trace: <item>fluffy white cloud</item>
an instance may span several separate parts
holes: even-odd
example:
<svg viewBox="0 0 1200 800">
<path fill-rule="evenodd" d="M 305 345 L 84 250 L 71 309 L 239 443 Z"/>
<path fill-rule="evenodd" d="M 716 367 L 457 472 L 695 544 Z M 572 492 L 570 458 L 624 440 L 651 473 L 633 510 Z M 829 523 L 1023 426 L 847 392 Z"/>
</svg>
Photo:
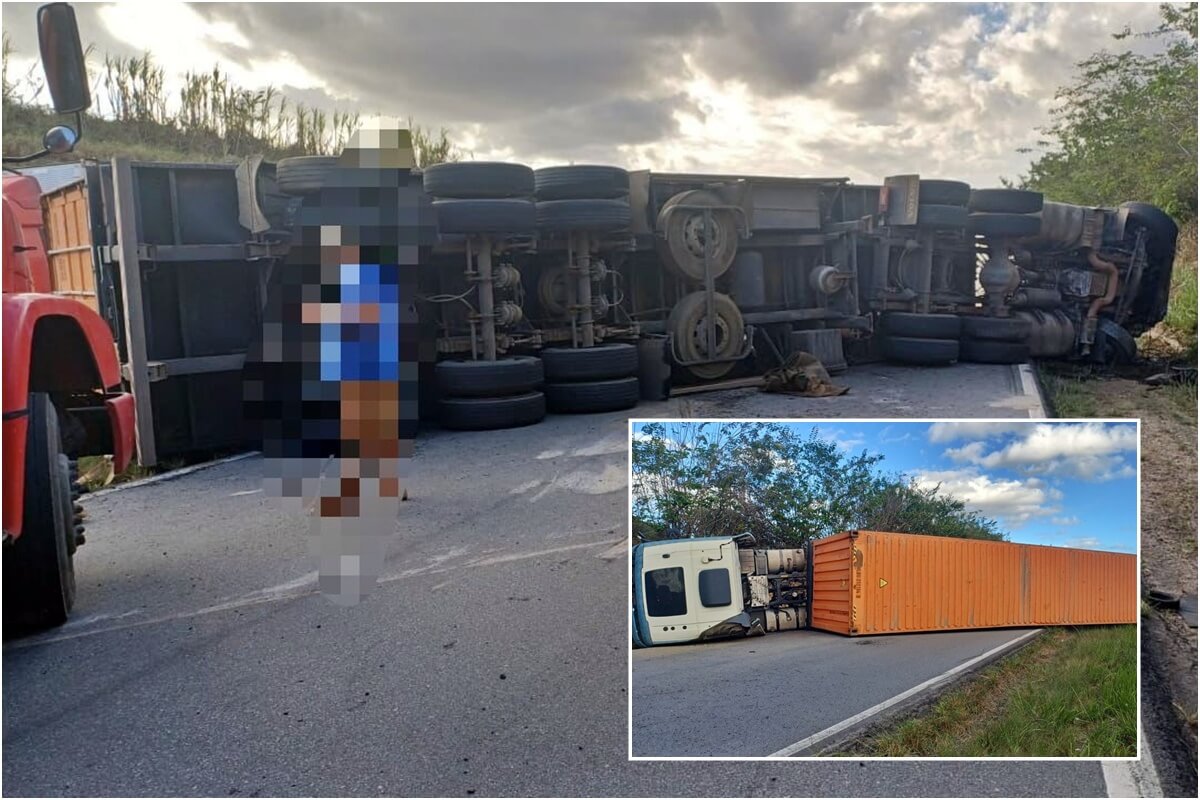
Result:
<svg viewBox="0 0 1200 800">
<path fill-rule="evenodd" d="M 999 468 L 1015 469 L 1029 473 L 1070 477 L 1099 482 L 1135 476 L 1137 470 L 1125 460 L 1125 454 L 1137 449 L 1137 429 L 1130 423 L 1112 424 L 1090 423 L 1046 423 L 1024 426 L 1015 439 L 990 450 L 987 441 L 975 441 L 945 451 L 945 456 L 959 463 L 971 464 L 990 469 Z"/>
<path fill-rule="evenodd" d="M 1055 517 L 1050 520 L 1052 524 L 1060 526 L 1071 526 L 1079 524 L 1080 520 L 1074 516 L 1062 516 L 1060 517 Z"/>
<path fill-rule="evenodd" d="M 996 518 L 1010 528 L 1020 527 L 1032 519 L 1061 513 L 1062 509 L 1058 504 L 1062 499 L 1062 493 L 1037 478 L 1017 479 L 996 478 L 971 468 L 956 470 L 929 471 L 918 473 L 915 477 L 918 486 L 924 489 L 938 487 L 941 492 L 962 501 L 968 509 Z"/>
<path fill-rule="evenodd" d="M 964 421 L 960 422 L 941 422 L 930 424 L 927 436 L 931 442 L 938 443 L 950 442 L 962 439 L 989 439 L 1013 433 L 1020 433 L 1028 430 L 1032 424 L 1028 422 L 999 422 L 977 421 Z"/>
<path fill-rule="evenodd" d="M 1072 548 L 1095 549 L 1100 548 L 1100 540 L 1094 537 L 1081 537 L 1066 540 L 1061 546 Z"/>
</svg>

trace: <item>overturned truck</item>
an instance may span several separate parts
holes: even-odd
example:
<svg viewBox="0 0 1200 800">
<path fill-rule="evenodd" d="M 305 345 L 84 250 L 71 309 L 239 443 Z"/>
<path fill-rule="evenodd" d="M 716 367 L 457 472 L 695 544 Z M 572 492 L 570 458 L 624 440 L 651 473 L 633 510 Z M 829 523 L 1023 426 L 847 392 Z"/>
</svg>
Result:
<svg viewBox="0 0 1200 800">
<path fill-rule="evenodd" d="M 1046 201 L 1041 193 L 1014 189 L 973 189 L 966 183 L 904 175 L 886 178 L 882 185 L 854 185 L 846 179 L 650 173 L 587 165 L 532 170 L 513 163 L 459 163 L 430 166 L 423 177 L 439 223 L 439 242 L 424 273 L 420 312 L 440 358 L 435 383 L 441 415 L 453 428 L 533 423 L 542 413 L 614 410 L 666 396 L 670 386 L 760 373 L 798 350 L 811 352 L 834 373 L 852 363 L 880 359 L 916 366 L 958 362 L 1021 363 L 1032 357 L 1114 363 L 1136 357 L 1134 337 L 1164 317 L 1178 229 L 1163 211 L 1140 202 L 1099 209 Z"/>
<path fill-rule="evenodd" d="M 672 387 L 758 375 L 800 350 L 816 355 L 831 372 L 871 360 L 934 366 L 960 361 L 1019 363 L 1034 357 L 1113 363 L 1136 356 L 1134 338 L 1165 314 L 1177 229 L 1160 209 L 1139 203 L 1096 209 L 1047 201 L 1037 192 L 972 188 L 965 183 L 895 175 L 879 185 L 854 185 L 846 179 L 629 172 L 613 166 L 573 165 L 533 170 L 521 164 L 470 162 L 432 165 L 409 178 L 438 231 L 422 239 L 417 312 L 421 341 L 421 416 L 450 428 L 486 430 L 535 423 L 549 412 L 581 413 L 619 410 L 668 395 Z M 138 402 L 138 458 L 146 465 L 165 455 L 234 446 L 245 436 L 239 414 L 242 362 L 257 334 L 268 283 L 281 279 L 299 205 L 318 202 L 337 157 L 300 157 L 271 164 L 256 156 L 240 164 L 90 163 L 77 166 L 77 178 L 43 196 L 55 290 L 89 304 L 108 320 L 118 344 L 125 382 Z"/>
</svg>

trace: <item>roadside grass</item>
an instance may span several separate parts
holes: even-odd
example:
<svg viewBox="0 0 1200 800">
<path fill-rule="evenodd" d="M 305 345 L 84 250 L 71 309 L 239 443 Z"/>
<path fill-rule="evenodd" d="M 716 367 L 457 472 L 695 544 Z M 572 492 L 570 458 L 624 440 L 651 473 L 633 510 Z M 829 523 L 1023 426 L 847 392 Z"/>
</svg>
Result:
<svg viewBox="0 0 1200 800">
<path fill-rule="evenodd" d="M 124 471 L 114 474 L 112 470 L 112 460 L 110 456 L 83 456 L 78 459 L 78 480 L 90 491 L 96 491 L 105 487 L 129 482 L 186 466 L 189 462 L 182 458 L 167 459 L 154 467 L 144 467 L 134 461 L 130 463 Z"/>
<path fill-rule="evenodd" d="M 1167 313 L 1164 323 L 1184 338 L 1194 351 L 1196 344 L 1198 308 L 1197 273 L 1197 222 L 1193 220 L 1180 231 L 1178 240 Z"/>
<path fill-rule="evenodd" d="M 1098 405 L 1096 397 L 1088 386 L 1088 381 L 1086 377 L 1057 369 L 1051 364 L 1043 364 L 1038 371 L 1055 416 L 1062 418 L 1098 417 Z"/>
<path fill-rule="evenodd" d="M 969 683 L 944 695 L 929 711 L 860 740 L 838 755 L 900 757 L 904 756 L 977 757 L 986 756 L 1123 757 L 1137 754 L 1137 631 L 1135 625 L 1050 629 L 1021 651 L 988 668 Z"/>
</svg>

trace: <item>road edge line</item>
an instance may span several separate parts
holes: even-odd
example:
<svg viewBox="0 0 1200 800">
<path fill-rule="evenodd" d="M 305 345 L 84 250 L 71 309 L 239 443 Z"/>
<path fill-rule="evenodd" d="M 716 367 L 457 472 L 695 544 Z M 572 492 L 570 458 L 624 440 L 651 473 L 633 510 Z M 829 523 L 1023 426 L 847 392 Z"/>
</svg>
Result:
<svg viewBox="0 0 1200 800">
<path fill-rule="evenodd" d="M 1039 383 L 1032 364 L 1026 362 L 1016 366 L 1018 382 L 1024 395 L 1036 398 L 1038 409 L 1038 414 L 1032 409 L 1027 410 L 1030 418 L 1037 419 L 1044 419 L 1048 417 L 1046 404 L 1039 387 Z"/>
<path fill-rule="evenodd" d="M 769 755 L 768 758 L 786 758 L 791 757 L 857 725 L 904 701 L 947 682 L 956 676 L 983 662 L 989 661 L 1021 646 L 1037 635 L 1043 632 L 1043 628 L 1037 628 L 956 666 L 893 697 Z"/>
<path fill-rule="evenodd" d="M 84 493 L 79 496 L 80 501 L 85 502 L 93 498 L 100 497 L 113 493 L 171 480 L 213 467 L 246 459 L 261 453 L 256 450 L 188 466 L 98 490 Z"/>
<path fill-rule="evenodd" d="M 1144 725 L 1143 732 L 1139 734 L 1139 744 L 1140 758 L 1136 760 L 1125 760 L 1119 761 L 1103 760 L 1101 764 L 1107 798 L 1160 798 L 1164 796 L 1154 759 L 1148 740 L 1144 737 Z"/>
</svg>

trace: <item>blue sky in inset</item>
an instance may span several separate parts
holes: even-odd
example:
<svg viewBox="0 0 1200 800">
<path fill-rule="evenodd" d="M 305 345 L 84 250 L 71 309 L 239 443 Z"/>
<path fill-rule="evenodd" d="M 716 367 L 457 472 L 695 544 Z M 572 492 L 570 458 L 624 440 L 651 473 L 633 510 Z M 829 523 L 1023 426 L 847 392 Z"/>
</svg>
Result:
<svg viewBox="0 0 1200 800">
<path fill-rule="evenodd" d="M 927 487 L 933 485 L 965 502 L 966 506 L 996 520 L 1011 542 L 1135 552 L 1137 541 L 1137 426 L 1135 422 L 1064 422 L 1042 421 L 983 422 L 969 421 L 939 423 L 892 421 L 882 422 L 798 421 L 784 424 L 806 437 L 811 430 L 852 454 L 863 451 L 884 456 L 879 470 L 905 473 Z M 635 436 L 646 423 L 634 422 Z"/>
</svg>

